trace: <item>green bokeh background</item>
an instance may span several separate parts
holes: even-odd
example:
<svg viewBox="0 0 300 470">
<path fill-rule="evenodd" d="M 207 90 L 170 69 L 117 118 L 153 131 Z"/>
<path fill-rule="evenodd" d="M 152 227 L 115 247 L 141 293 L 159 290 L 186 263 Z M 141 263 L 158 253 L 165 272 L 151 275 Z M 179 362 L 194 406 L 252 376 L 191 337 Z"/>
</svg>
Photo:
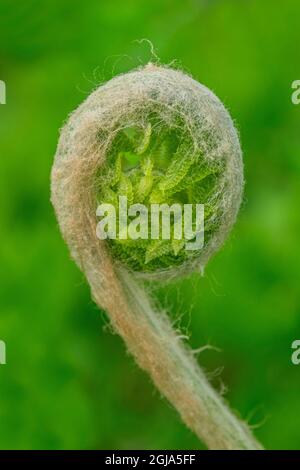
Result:
<svg viewBox="0 0 300 470">
<path fill-rule="evenodd" d="M 152 41 L 162 62 L 169 63 L 174 60 L 197 79 L 215 91 L 229 109 L 240 131 L 245 163 L 246 188 L 243 208 L 230 240 L 209 265 L 204 278 L 196 276 L 172 286 L 162 286 L 158 294 L 180 326 L 190 333 L 193 348 L 209 343 L 221 348 L 221 352 L 206 350 L 199 359 L 209 373 L 224 367 L 211 380 L 218 389 L 223 381 L 228 387 L 227 398 L 235 409 L 256 428 L 256 435 L 269 449 L 300 449 L 300 368 L 291 364 L 291 342 L 300 337 L 300 213 L 299 209 L 300 189 L 300 106 L 291 104 L 291 83 L 300 77 L 300 52 L 299 1 L 225 0 L 160 0 L 62 1 L 54 0 L 21 2 L 0 0 L 0 78 L 7 84 L 7 104 L 0 106 L 0 187 L 1 226 L 0 239 L 0 338 L 7 344 L 7 365 L 0 366 L 0 449 L 58 449 L 199 448 L 198 440 L 180 421 L 175 411 L 158 394 L 149 380 L 128 355 L 121 340 L 109 331 L 107 318 L 91 301 L 88 286 L 71 259 L 60 235 L 49 199 L 49 176 L 60 128 L 67 116 L 97 85 L 113 76 L 151 60 L 150 45 L 135 40 L 145 38 Z"/>
</svg>

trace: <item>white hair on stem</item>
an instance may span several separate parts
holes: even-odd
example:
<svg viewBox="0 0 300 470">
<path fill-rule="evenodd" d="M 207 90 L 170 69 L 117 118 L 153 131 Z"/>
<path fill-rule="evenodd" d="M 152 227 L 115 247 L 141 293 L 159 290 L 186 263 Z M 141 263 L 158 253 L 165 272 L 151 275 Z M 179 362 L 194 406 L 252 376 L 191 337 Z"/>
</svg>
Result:
<svg viewBox="0 0 300 470">
<path fill-rule="evenodd" d="M 155 308 L 143 285 L 143 278 L 168 280 L 196 270 L 202 272 L 210 257 L 221 247 L 236 219 L 243 191 L 243 168 L 239 139 L 229 114 L 216 96 L 209 90 L 184 73 L 166 67 L 149 64 L 131 72 L 117 77 L 96 89 L 71 116 L 62 130 L 52 172 L 52 199 L 62 234 L 70 249 L 72 256 L 88 280 L 94 300 L 99 306 L 107 311 L 113 326 L 123 339 L 128 349 L 142 369 L 148 372 L 156 386 L 177 410 L 184 421 L 210 449 L 261 449 L 260 445 L 252 435 L 246 424 L 238 419 L 212 387 L 190 351 L 173 329 L 167 315 Z M 96 209 L 95 182 L 105 163 L 110 146 L 119 129 L 131 123 L 145 125 L 148 116 L 155 109 L 165 126 L 174 123 L 174 115 L 180 116 L 194 148 L 200 150 L 205 162 L 222 162 L 223 171 L 214 194 L 210 195 L 209 203 L 218 210 L 217 229 L 197 257 L 180 265 L 147 273 L 132 272 L 123 264 L 113 258 L 104 240 L 99 240 L 96 235 Z"/>
</svg>

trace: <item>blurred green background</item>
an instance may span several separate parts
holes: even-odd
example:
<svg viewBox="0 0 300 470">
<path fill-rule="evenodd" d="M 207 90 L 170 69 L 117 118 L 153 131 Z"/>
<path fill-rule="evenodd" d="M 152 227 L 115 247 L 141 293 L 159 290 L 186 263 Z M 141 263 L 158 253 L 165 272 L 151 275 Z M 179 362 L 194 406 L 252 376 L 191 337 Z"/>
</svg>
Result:
<svg viewBox="0 0 300 470">
<path fill-rule="evenodd" d="M 151 60 L 150 45 L 134 41 L 145 37 L 152 41 L 162 62 L 169 63 L 173 60 L 216 93 L 229 109 L 239 129 L 244 153 L 246 184 L 244 203 L 234 232 L 224 248 L 209 264 L 204 279 L 196 276 L 172 286 L 162 286 L 157 294 L 181 327 L 190 333 L 193 348 L 209 343 L 221 348 L 221 352 L 209 350 L 201 354 L 200 360 L 218 389 L 223 381 L 228 387 L 227 398 L 236 410 L 255 427 L 256 436 L 270 449 L 300 449 L 300 368 L 291 364 L 291 342 L 300 337 L 300 213 L 299 209 L 300 189 L 300 107 L 291 104 L 291 82 L 300 78 L 300 52 L 299 1 L 182 0 L 32 1 L 21 2 L 0 0 L 0 78 L 7 84 L 7 105 L 0 105 L 0 139 L 1 275 L 0 338 L 7 344 L 7 365 L 0 366 L 0 447 L 4 449 L 56 449 L 199 448 L 198 440 L 180 421 L 175 411 L 158 394 L 149 380 L 128 355 L 121 340 L 109 331 L 107 318 L 91 301 L 88 286 L 70 258 L 59 232 L 49 199 L 49 176 L 60 128 L 67 116 L 97 85 L 113 76 Z"/>
</svg>

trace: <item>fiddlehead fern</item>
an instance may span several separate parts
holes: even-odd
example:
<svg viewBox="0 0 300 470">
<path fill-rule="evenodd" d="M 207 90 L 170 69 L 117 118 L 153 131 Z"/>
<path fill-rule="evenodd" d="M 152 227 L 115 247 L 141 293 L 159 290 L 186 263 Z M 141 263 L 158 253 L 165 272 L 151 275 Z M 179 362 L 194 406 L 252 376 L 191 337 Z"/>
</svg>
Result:
<svg viewBox="0 0 300 470">
<path fill-rule="evenodd" d="M 191 354 L 173 330 L 166 315 L 154 308 L 143 287 L 143 278 L 168 279 L 197 270 L 202 271 L 208 260 L 220 247 L 235 221 L 240 204 L 243 185 L 242 159 L 238 137 L 229 115 L 221 103 L 209 90 L 181 72 L 150 64 L 146 67 L 118 77 L 97 89 L 72 115 L 62 131 L 52 172 L 52 198 L 62 233 L 69 246 L 73 257 L 86 276 L 96 303 L 106 310 L 116 331 L 122 336 L 128 348 L 140 366 L 149 373 L 158 389 L 164 394 L 179 412 L 183 420 L 210 448 L 225 449 L 256 449 L 260 447 L 244 424 L 229 411 L 222 398 L 213 390 Z M 96 208 L 99 203 L 111 203 L 116 209 L 119 196 L 126 196 L 129 203 L 157 204 L 166 203 L 200 203 L 205 205 L 205 221 L 204 248 L 188 254 L 181 240 L 146 239 L 126 240 L 118 233 L 117 239 L 99 240 L 96 235 Z"/>
</svg>

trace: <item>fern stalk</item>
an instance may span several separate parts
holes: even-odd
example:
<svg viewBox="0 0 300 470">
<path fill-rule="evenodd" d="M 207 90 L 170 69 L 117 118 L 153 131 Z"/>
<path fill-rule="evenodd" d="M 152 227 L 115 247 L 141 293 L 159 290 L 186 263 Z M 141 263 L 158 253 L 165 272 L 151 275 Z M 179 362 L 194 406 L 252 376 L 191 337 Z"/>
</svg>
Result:
<svg viewBox="0 0 300 470">
<path fill-rule="evenodd" d="M 247 426 L 230 411 L 225 402 L 211 386 L 191 353 L 174 330 L 167 315 L 154 307 L 144 288 L 143 277 L 166 280 L 185 275 L 194 270 L 202 271 L 209 258 L 219 249 L 233 225 L 240 205 L 243 183 L 241 153 L 237 135 L 228 113 L 216 97 L 206 88 L 180 72 L 150 64 L 144 68 L 116 78 L 96 90 L 72 115 L 62 131 L 52 172 L 52 200 L 63 236 L 69 246 L 72 256 L 88 280 L 94 301 L 107 312 L 114 327 L 141 368 L 148 372 L 157 388 L 177 410 L 184 421 L 210 449 L 261 449 L 260 445 L 252 435 Z M 189 257 L 173 239 L 163 246 L 155 258 L 152 241 L 137 240 L 136 244 L 98 240 L 96 233 L 96 208 L 99 201 L 116 201 L 118 195 L 127 195 L 131 201 L 142 198 L 149 203 L 154 199 L 160 202 L 193 200 L 207 203 L 207 218 L 206 243 L 203 249 Z"/>
</svg>

